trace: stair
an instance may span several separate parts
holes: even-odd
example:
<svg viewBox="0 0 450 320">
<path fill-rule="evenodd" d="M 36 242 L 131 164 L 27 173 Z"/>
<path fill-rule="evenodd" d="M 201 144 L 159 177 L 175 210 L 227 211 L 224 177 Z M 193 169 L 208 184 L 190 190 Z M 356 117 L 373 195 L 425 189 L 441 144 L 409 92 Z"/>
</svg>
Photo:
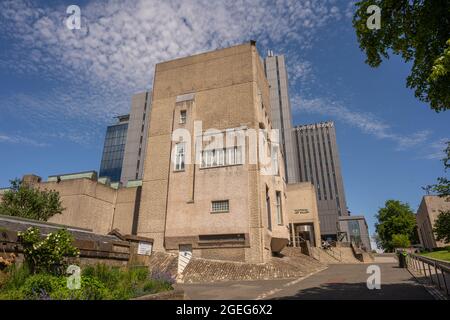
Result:
<svg viewBox="0 0 450 320">
<path fill-rule="evenodd" d="M 185 268 L 179 280 L 186 283 L 193 283 L 227 281 L 261 280 L 278 279 L 299 278 L 319 271 L 325 269 L 325 265 L 312 258 L 301 253 L 299 248 L 284 248 L 279 257 L 272 257 L 271 261 L 263 264 L 255 264 L 202 259 L 200 258 L 192 258 Z"/>
<path fill-rule="evenodd" d="M 163 273 L 168 274 L 172 277 L 175 278 L 177 274 L 178 264 L 178 259 L 176 255 L 166 253 L 158 252 L 153 252 L 149 260 L 149 269 L 150 273 Z"/>
</svg>

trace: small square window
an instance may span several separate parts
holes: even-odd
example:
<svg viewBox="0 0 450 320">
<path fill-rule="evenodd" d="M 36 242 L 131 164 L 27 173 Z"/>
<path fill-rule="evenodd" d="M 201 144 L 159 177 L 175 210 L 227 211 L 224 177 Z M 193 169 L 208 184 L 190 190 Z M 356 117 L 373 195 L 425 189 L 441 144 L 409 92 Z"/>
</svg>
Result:
<svg viewBox="0 0 450 320">
<path fill-rule="evenodd" d="M 181 124 L 185 124 L 187 119 L 187 111 L 185 110 L 181 110 L 180 113 L 180 119 L 179 123 Z"/>
<path fill-rule="evenodd" d="M 211 212 L 215 213 L 224 212 L 229 212 L 229 200 L 222 200 L 218 201 L 212 201 L 212 205 Z"/>
</svg>

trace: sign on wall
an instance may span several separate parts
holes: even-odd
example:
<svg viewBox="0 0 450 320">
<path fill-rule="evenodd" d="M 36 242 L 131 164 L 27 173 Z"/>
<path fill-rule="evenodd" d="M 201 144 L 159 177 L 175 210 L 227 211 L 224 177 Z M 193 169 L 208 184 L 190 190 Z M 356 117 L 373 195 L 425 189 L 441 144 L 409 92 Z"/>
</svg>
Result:
<svg viewBox="0 0 450 320">
<path fill-rule="evenodd" d="M 295 209 L 294 212 L 296 214 L 305 214 L 309 213 L 309 210 L 307 209 Z"/>
<path fill-rule="evenodd" d="M 139 242 L 138 246 L 138 250 L 137 251 L 138 255 L 151 255 L 152 251 L 152 243 L 146 242 Z"/>
</svg>

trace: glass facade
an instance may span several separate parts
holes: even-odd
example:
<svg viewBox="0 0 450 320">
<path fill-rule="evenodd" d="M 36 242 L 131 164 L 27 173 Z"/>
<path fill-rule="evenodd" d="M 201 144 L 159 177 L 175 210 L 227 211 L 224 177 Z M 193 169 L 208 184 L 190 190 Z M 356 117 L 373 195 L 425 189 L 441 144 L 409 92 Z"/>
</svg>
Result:
<svg viewBox="0 0 450 320">
<path fill-rule="evenodd" d="M 112 182 L 119 182 L 121 177 L 122 167 L 124 155 L 126 140 L 127 135 L 128 123 L 124 123 L 126 124 L 121 124 L 110 126 L 107 129 L 100 170 L 99 177 L 109 177 Z"/>
<path fill-rule="evenodd" d="M 359 223 L 357 220 L 352 220 L 348 221 L 348 228 L 350 235 L 350 240 L 351 242 L 355 242 L 357 244 L 361 244 L 361 235 Z"/>
</svg>

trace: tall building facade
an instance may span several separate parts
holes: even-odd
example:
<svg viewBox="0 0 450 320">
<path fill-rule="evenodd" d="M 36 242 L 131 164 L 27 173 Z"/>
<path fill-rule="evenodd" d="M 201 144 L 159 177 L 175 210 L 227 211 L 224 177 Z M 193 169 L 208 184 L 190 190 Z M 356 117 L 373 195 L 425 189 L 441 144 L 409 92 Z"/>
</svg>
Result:
<svg viewBox="0 0 450 320">
<path fill-rule="evenodd" d="M 100 177 L 105 177 L 109 178 L 111 182 L 119 182 L 121 178 L 123 159 L 124 158 L 129 118 L 129 115 L 117 116 L 117 123 L 107 127 L 102 157 L 99 174 Z"/>
<path fill-rule="evenodd" d="M 308 181 L 312 183 L 316 190 L 321 233 L 323 239 L 331 238 L 336 240 L 339 229 L 338 217 L 348 215 L 340 163 L 336 139 L 335 127 L 333 121 L 313 124 L 296 126 L 294 129 L 295 135 L 295 142 L 297 146 L 299 181 L 303 182 Z"/>
<path fill-rule="evenodd" d="M 151 102 L 151 92 L 142 92 L 132 96 L 132 100 L 130 113 L 123 161 L 122 168 L 122 172 L 120 180 L 125 186 L 128 181 L 142 179 L 144 168 L 144 160 L 146 152 L 147 144 L 148 128 L 150 116 Z"/>
<path fill-rule="evenodd" d="M 297 153 L 295 148 L 292 119 L 291 108 L 288 89 L 288 77 L 284 55 L 273 55 L 273 52 L 269 51 L 268 56 L 264 60 L 264 66 L 265 74 L 270 86 L 270 99 L 272 122 L 273 128 L 279 130 L 280 138 L 280 143 L 284 157 L 284 163 L 286 170 L 286 181 L 289 183 L 294 183 L 298 181 L 298 164 Z"/>
<path fill-rule="evenodd" d="M 144 164 L 143 160 L 146 153 L 148 129 L 150 115 L 151 101 L 151 92 L 142 92 L 132 96 L 130 114 L 119 116 L 116 124 L 107 127 L 101 164 L 99 173 L 99 177 L 103 178 L 107 177 L 113 183 L 121 182 L 124 186 L 131 180 L 137 180 L 142 179 Z"/>
<path fill-rule="evenodd" d="M 272 149 L 271 141 L 259 135 L 255 136 L 261 153 L 278 150 L 274 155 L 278 159 L 277 174 L 267 175 L 260 161 L 252 164 L 249 159 L 255 145 L 250 143 L 241 144 L 235 139 L 227 140 L 226 147 L 209 144 L 212 136 L 242 132 L 246 135 L 263 128 L 271 130 L 269 87 L 255 42 L 245 44 L 157 64 L 155 70 L 152 107 L 139 216 L 138 235 L 153 239 L 154 251 L 178 252 L 203 258 L 242 261 L 256 263 L 266 262 L 274 252 L 279 252 L 287 243 L 289 238 L 286 212 L 286 185 L 283 177 L 282 154 L 278 148 Z"/>
</svg>

